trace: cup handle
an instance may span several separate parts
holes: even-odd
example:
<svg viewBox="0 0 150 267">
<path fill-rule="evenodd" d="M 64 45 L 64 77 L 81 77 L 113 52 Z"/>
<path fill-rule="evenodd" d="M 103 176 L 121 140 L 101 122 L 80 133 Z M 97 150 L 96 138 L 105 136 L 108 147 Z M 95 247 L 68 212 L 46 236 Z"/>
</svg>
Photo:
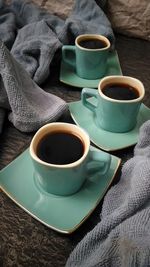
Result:
<svg viewBox="0 0 150 267">
<path fill-rule="evenodd" d="M 110 167 L 111 161 L 111 155 L 103 152 L 101 151 L 90 151 L 89 156 L 89 160 L 87 164 L 87 172 L 88 174 L 92 174 L 96 172 L 98 172 L 103 175 L 106 174 Z"/>
<path fill-rule="evenodd" d="M 76 62 L 75 47 L 76 46 L 70 45 L 64 45 L 62 48 L 62 57 L 64 61 L 65 62 L 73 67 L 75 67 L 76 63 L 75 60 Z"/>
<path fill-rule="evenodd" d="M 94 89 L 88 88 L 83 88 L 81 94 L 81 100 L 83 105 L 93 112 L 95 112 L 95 110 L 97 106 L 98 105 L 95 105 L 91 103 L 86 99 L 89 97 L 93 97 L 97 99 L 98 97 L 98 91 Z"/>
</svg>

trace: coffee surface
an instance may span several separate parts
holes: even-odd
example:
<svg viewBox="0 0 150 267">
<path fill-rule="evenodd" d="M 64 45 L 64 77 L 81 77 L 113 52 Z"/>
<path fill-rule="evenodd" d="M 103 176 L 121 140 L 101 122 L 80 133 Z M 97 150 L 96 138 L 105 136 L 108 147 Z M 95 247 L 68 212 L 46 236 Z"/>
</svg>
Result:
<svg viewBox="0 0 150 267">
<path fill-rule="evenodd" d="M 92 49 L 97 49 L 104 48 L 108 45 L 107 44 L 105 41 L 97 39 L 87 39 L 85 40 L 81 40 L 79 43 L 79 45 L 83 47 L 83 48 Z"/>
<path fill-rule="evenodd" d="M 54 132 L 44 136 L 40 141 L 37 147 L 37 152 L 36 150 L 37 155 L 41 160 L 46 162 L 48 163 L 61 165 L 65 164 L 69 164 L 74 162 L 81 158 L 84 152 L 84 146 L 80 138 L 77 136 L 71 133 L 59 132 Z"/>
<path fill-rule="evenodd" d="M 120 100 L 131 100 L 135 99 L 139 97 L 139 93 L 137 89 L 129 85 L 125 84 L 119 84 L 115 83 L 117 84 L 110 84 L 105 86 L 102 90 L 103 94 L 110 98 Z"/>
</svg>

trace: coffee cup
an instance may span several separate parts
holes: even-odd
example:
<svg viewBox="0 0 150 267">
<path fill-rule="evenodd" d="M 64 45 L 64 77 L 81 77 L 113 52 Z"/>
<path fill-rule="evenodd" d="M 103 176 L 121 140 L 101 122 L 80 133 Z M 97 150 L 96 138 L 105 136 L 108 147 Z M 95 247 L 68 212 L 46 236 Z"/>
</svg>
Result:
<svg viewBox="0 0 150 267">
<path fill-rule="evenodd" d="M 81 94 L 82 104 L 93 112 L 93 117 L 96 125 L 101 128 L 107 131 L 113 132 L 117 132 L 121 133 L 123 132 L 127 132 L 131 130 L 136 126 L 137 118 L 142 100 L 145 94 L 145 90 L 142 82 L 135 78 L 127 76 L 119 76 L 108 76 L 101 79 L 98 86 L 98 90 L 93 89 L 89 88 L 83 88 Z M 95 103 L 91 103 L 89 97 L 95 97 Z"/>
<path fill-rule="evenodd" d="M 107 63 L 108 53 L 110 49 L 110 41 L 105 36 L 96 34 L 82 34 L 84 35 L 79 35 L 75 40 L 75 45 L 64 45 L 62 48 L 62 57 L 64 62 L 65 62 L 74 68 L 77 75 L 82 78 L 87 79 L 97 79 L 103 77 L 106 71 Z"/>
<path fill-rule="evenodd" d="M 42 189 L 49 193 L 63 196 L 72 194 L 78 191 L 82 186 L 88 176 L 98 172 L 100 176 L 106 174 L 110 166 L 111 159 L 110 155 L 104 152 L 99 150 L 92 151 L 90 148 L 90 140 L 88 134 L 81 128 L 73 124 L 67 123 L 54 122 L 45 125 L 38 130 L 35 134 L 31 142 L 30 147 L 30 154 L 33 164 L 35 172 L 35 176 L 38 183 Z"/>
</svg>

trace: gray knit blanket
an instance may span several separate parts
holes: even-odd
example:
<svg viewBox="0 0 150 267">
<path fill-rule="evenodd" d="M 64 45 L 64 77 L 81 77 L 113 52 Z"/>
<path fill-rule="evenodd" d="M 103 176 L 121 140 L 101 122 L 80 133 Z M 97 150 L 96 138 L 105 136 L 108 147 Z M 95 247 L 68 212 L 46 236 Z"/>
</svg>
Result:
<svg viewBox="0 0 150 267">
<path fill-rule="evenodd" d="M 134 151 L 134 156 L 124 164 L 120 181 L 108 191 L 105 197 L 99 222 L 92 231 L 87 234 L 74 250 L 67 261 L 66 267 L 150 267 L 150 121 L 146 121 L 140 129 L 139 139 Z"/>
<path fill-rule="evenodd" d="M 25 132 L 35 131 L 46 122 L 50 122 L 58 119 L 67 108 L 67 104 L 61 99 L 51 94 L 45 93 L 39 86 L 50 76 L 53 61 L 56 59 L 55 55 L 61 53 L 61 48 L 63 44 L 73 44 L 77 35 L 85 33 L 97 33 L 102 34 L 108 37 L 114 47 L 114 37 L 110 23 L 99 5 L 93 0 L 76 0 L 72 13 L 65 21 L 57 16 L 50 14 L 45 10 L 37 6 L 30 1 L 26 0 L 11 0 L 9 6 L 6 1 L 0 0 L 0 87 L 0 131 L 1 133 L 6 110 L 8 114 L 8 118 L 14 125 L 18 129 Z M 100 4 L 104 5 L 104 0 L 100 0 Z M 54 65 L 57 66 L 57 61 Z"/>
</svg>

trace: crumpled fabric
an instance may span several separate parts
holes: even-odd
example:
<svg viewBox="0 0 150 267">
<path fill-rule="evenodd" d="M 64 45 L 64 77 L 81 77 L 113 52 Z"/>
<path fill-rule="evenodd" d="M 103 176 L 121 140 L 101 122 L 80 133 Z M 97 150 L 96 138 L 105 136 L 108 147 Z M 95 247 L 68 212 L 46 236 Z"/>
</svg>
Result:
<svg viewBox="0 0 150 267">
<path fill-rule="evenodd" d="M 150 266 L 150 120 L 149 120 L 143 124 L 140 130 L 139 139 L 134 151 L 134 156 L 123 165 L 120 181 L 116 185 L 112 187 L 105 196 L 100 217 L 100 221 L 93 230 L 88 233 L 78 244 L 71 254 L 66 264 L 66 267 L 142 267 L 146 267 Z"/>
<path fill-rule="evenodd" d="M 54 62 L 54 58 L 60 60 L 61 50 L 63 44 L 74 44 L 75 39 L 79 34 L 90 33 L 97 33 L 105 35 L 110 39 L 113 49 L 115 41 L 114 35 L 109 21 L 103 11 L 94 0 L 75 0 L 72 12 L 70 16 L 64 20 L 57 16 L 49 13 L 28 0 L 11 0 L 7 5 L 5 0 L 0 0 L 0 57 L 3 62 L 0 67 L 0 132 L 2 131 L 4 119 L 8 111 L 8 118 L 14 125 L 19 130 L 27 132 L 36 130 L 42 125 L 47 122 L 53 121 L 59 118 L 67 108 L 67 104 L 59 98 L 51 94 L 46 93 L 36 84 L 41 85 L 51 74 L 52 65 L 56 67 L 60 62 Z M 102 0 L 102 6 L 105 4 Z"/>
<path fill-rule="evenodd" d="M 132 0 L 128 1 L 120 0 L 107 0 L 107 15 L 109 19 L 111 22 L 112 26 L 115 31 L 116 32 L 130 36 L 143 39 L 150 41 L 150 4 L 149 0 Z"/>
<path fill-rule="evenodd" d="M 26 70 L 34 81 L 39 84 L 43 83 L 50 74 L 50 67 L 56 51 L 60 50 L 63 44 L 73 44 L 75 39 L 79 34 L 90 33 L 96 33 L 105 35 L 109 38 L 113 47 L 115 39 L 110 23 L 103 11 L 96 3 L 94 0 L 76 0 L 71 14 L 66 20 L 64 20 L 54 15 L 49 13 L 44 9 L 42 9 L 30 1 L 20 0 L 11 0 L 10 6 L 4 5 L 4 1 L 0 0 L 1 9 L 0 14 L 0 38 L 6 45 L 10 49 L 12 54 L 17 60 Z"/>
<path fill-rule="evenodd" d="M 0 126 L 2 130 L 2 123 L 5 117 L 5 110 L 9 111 L 8 112 L 8 119 L 12 122 L 15 127 L 21 131 L 26 132 L 36 131 L 40 127 L 45 124 L 49 122 L 55 121 L 67 110 L 68 106 L 66 102 L 60 98 L 50 93 L 48 93 L 41 89 L 30 77 L 26 71 L 15 59 L 10 52 L 6 47 L 0 39 L 0 77 L 1 75 L 0 84 Z"/>
<path fill-rule="evenodd" d="M 7 111 L 9 119 L 17 129 L 27 132 L 34 131 L 47 122 L 55 121 L 63 114 L 68 107 L 65 101 L 51 94 L 44 92 L 38 85 L 42 84 L 51 74 L 51 69 L 53 65 L 57 66 L 60 62 L 53 62 L 60 58 L 57 54 L 61 54 L 61 49 L 64 44 L 73 44 L 77 35 L 85 33 L 97 33 L 106 35 L 110 39 L 113 49 L 115 40 L 111 25 L 103 11 L 94 0 L 76 0 L 71 15 L 65 20 L 64 20 L 53 14 L 48 13 L 46 10 L 42 9 L 30 1 L 26 0 L 11 0 L 9 6 L 6 1 L 0 0 L 0 75 L 0 132 L 2 132 L 4 119 Z"/>
</svg>

